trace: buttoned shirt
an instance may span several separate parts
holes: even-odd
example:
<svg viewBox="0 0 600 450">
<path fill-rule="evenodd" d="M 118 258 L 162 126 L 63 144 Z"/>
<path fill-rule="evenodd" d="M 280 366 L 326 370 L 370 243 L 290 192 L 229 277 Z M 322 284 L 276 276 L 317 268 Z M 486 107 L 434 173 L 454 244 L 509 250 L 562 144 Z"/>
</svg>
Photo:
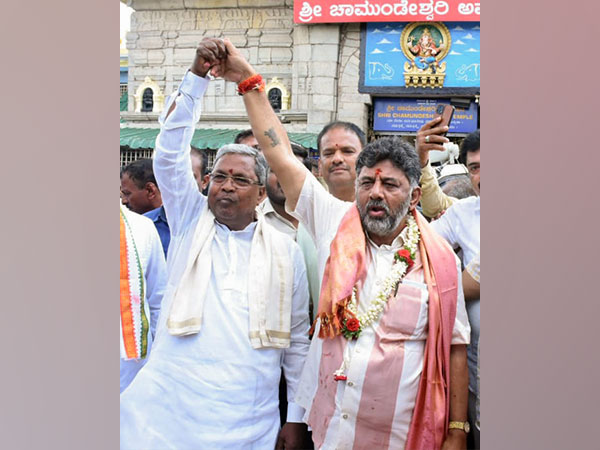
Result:
<svg viewBox="0 0 600 450">
<path fill-rule="evenodd" d="M 143 215 L 149 218 L 153 221 L 159 235 L 166 260 L 168 253 L 168 249 L 170 241 L 170 233 L 169 226 L 164 208 L 162 205 L 161 206 L 153 210 L 147 212 Z"/>
<path fill-rule="evenodd" d="M 333 377 L 334 366 L 329 373 L 321 374 L 320 369 L 328 364 L 328 356 L 323 353 L 323 339 L 313 337 L 296 398 L 306 410 L 305 420 L 313 427 L 313 437 L 316 445 L 326 449 L 347 448 L 403 448 L 410 424 L 422 368 L 428 320 L 428 294 L 418 250 L 414 269 L 407 273 L 399 287 L 399 301 L 389 303 L 380 318 L 361 332 L 359 339 L 339 344 L 348 346 L 351 359 L 346 372 L 348 380 L 337 384 L 333 403 L 317 394 L 322 376 Z M 325 263 L 329 255 L 329 247 L 343 217 L 352 203 L 341 201 L 328 194 L 314 178 L 307 176 L 294 213 L 315 237 L 320 261 Z M 394 254 L 402 247 L 406 233 L 406 228 L 388 245 L 377 246 L 371 239 L 367 239 L 368 267 L 366 279 L 358 293 L 360 314 L 367 310 L 390 270 L 394 260 Z M 459 282 L 456 318 L 452 335 L 452 345 L 469 343 L 469 328 L 462 290 Z M 456 259 L 457 277 L 461 266 Z"/>
</svg>

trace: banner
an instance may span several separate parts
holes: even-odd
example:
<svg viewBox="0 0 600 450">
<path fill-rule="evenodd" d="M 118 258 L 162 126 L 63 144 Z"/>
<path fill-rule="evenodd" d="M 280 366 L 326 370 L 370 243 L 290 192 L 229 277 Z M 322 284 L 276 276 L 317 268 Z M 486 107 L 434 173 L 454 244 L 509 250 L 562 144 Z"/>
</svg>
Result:
<svg viewBox="0 0 600 450">
<path fill-rule="evenodd" d="M 480 22 L 480 2 L 452 0 L 303 0 L 294 0 L 294 22 L 298 24 L 321 23 L 376 22 L 446 21 L 469 22 L 473 21 Z"/>
<path fill-rule="evenodd" d="M 427 122 L 433 119 L 437 104 L 446 104 L 451 103 L 447 100 L 422 99 L 378 98 L 373 98 L 373 106 L 374 112 L 373 131 L 387 131 L 415 133 Z M 472 101 L 468 109 L 456 108 L 450 124 L 448 133 L 469 133 L 477 130 L 477 105 Z"/>
</svg>

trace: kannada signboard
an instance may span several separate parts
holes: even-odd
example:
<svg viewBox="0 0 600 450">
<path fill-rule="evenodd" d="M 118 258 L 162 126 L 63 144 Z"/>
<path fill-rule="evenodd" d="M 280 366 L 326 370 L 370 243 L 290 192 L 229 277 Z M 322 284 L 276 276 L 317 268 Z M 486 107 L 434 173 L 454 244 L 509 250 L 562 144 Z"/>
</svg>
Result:
<svg viewBox="0 0 600 450">
<path fill-rule="evenodd" d="M 304 0 L 294 0 L 294 22 L 299 24 L 318 23 L 378 22 L 445 21 L 480 22 L 480 2 L 452 0 Z"/>
<path fill-rule="evenodd" d="M 435 111 L 437 105 L 441 103 L 449 103 L 449 101 L 430 99 L 373 98 L 374 110 L 373 131 L 388 131 L 413 133 L 418 131 L 420 127 L 433 118 Z M 469 133 L 477 129 L 477 105 L 472 101 L 468 109 L 456 108 L 450 126 L 449 133 Z"/>
</svg>

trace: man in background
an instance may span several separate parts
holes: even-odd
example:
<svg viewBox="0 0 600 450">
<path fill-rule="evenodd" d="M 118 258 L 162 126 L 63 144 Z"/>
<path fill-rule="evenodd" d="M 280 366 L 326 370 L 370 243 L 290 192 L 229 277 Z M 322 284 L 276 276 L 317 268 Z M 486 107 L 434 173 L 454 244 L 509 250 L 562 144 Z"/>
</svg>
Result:
<svg viewBox="0 0 600 450">
<path fill-rule="evenodd" d="M 310 295 L 310 303 L 311 321 L 313 316 L 312 312 L 318 308 L 318 304 L 320 289 L 320 281 L 318 267 L 318 262 L 316 248 L 312 238 L 304 226 L 300 224 L 298 220 L 287 212 L 285 208 L 286 197 L 283 191 L 275 173 L 269 169 L 267 175 L 267 181 L 266 186 L 267 198 L 260 204 L 259 209 L 265 216 L 267 222 L 296 241 L 302 250 L 306 266 Z M 311 164 L 308 158 L 308 151 L 303 147 L 295 143 L 291 143 L 292 150 L 297 159 L 309 170 L 311 169 Z"/>
<path fill-rule="evenodd" d="M 207 194 L 206 190 L 209 182 L 208 171 L 208 156 L 205 150 L 201 149 L 191 146 L 190 156 L 192 163 L 192 170 L 195 179 L 198 185 L 199 190 L 205 195 Z"/>
<path fill-rule="evenodd" d="M 434 119 L 423 126 L 417 134 L 416 144 L 419 157 L 423 172 L 421 179 L 423 194 L 421 201 L 424 210 L 434 217 L 447 208 L 446 212 L 437 220 L 431 222 L 433 229 L 447 241 L 455 250 L 460 248 L 462 264 L 466 268 L 480 252 L 480 130 L 477 130 L 466 137 L 461 144 L 459 156 L 459 162 L 465 164 L 469 173 L 471 184 L 477 195 L 458 200 L 442 193 L 435 179 L 430 183 L 423 180 L 427 171 L 429 150 L 443 150 L 442 144 L 449 140 L 439 133 L 447 131 L 447 127 L 438 127 L 439 119 Z M 480 298 L 466 300 L 466 306 L 471 328 L 470 344 L 467 348 L 469 375 L 469 419 L 472 424 L 476 422 L 476 400 L 479 395 L 477 381 L 478 349 L 480 326 Z M 479 449 L 479 430 L 475 427 L 471 427 L 474 448 Z"/>
<path fill-rule="evenodd" d="M 152 220 L 158 232 L 161 242 L 165 258 L 167 257 L 170 240 L 170 233 L 169 226 L 166 214 L 162 204 L 162 196 L 153 173 L 152 160 L 147 158 L 142 158 L 131 163 L 121 170 L 121 195 L 122 203 L 134 212 L 144 215 Z"/>
<path fill-rule="evenodd" d="M 329 191 L 333 196 L 341 200 L 350 202 L 355 200 L 356 161 L 360 152 L 366 144 L 366 137 L 363 131 L 357 126 L 349 122 L 335 121 L 328 124 L 322 129 L 317 138 L 317 145 L 319 152 L 319 171 L 326 184 Z"/>
<path fill-rule="evenodd" d="M 252 129 L 247 129 L 238 133 L 234 139 L 234 143 L 247 145 L 256 149 L 260 150 L 258 143 L 256 139 L 253 134 Z"/>
</svg>

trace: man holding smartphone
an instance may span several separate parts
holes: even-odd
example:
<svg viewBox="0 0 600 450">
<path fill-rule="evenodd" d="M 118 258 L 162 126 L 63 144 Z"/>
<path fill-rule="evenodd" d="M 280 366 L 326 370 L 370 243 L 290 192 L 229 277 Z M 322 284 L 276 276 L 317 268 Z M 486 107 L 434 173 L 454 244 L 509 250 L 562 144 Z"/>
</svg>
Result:
<svg viewBox="0 0 600 450">
<path fill-rule="evenodd" d="M 437 182 L 435 172 L 429 162 L 429 152 L 433 150 L 444 151 L 443 144 L 450 141 L 445 135 L 449 128 L 447 125 L 442 125 L 442 116 L 435 118 L 421 127 L 417 133 L 415 145 L 420 161 L 422 174 L 420 181 L 422 192 L 421 204 L 424 215 L 431 218 L 436 217 L 458 200 L 443 193 Z M 478 197 L 480 193 L 480 131 L 478 129 L 466 137 L 461 146 L 459 161 L 467 167 L 472 186 Z"/>
</svg>

